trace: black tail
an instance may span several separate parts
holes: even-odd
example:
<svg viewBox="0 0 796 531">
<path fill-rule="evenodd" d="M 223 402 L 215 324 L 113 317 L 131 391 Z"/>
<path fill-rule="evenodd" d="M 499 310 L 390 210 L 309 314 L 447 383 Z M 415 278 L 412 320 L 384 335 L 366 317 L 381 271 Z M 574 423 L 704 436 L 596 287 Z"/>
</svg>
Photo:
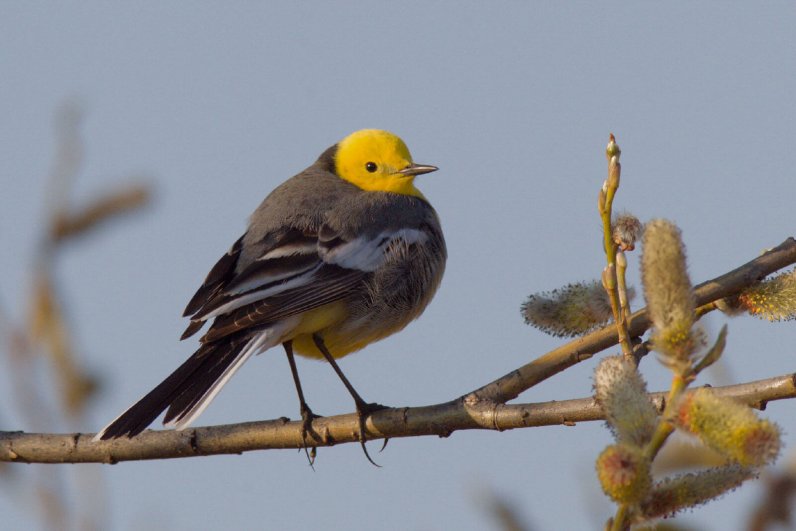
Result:
<svg viewBox="0 0 796 531">
<path fill-rule="evenodd" d="M 243 338 L 235 338 L 230 341 L 228 338 L 222 342 L 202 345 L 196 352 L 161 383 L 97 434 L 94 440 L 106 440 L 126 436 L 131 438 L 140 433 L 150 425 L 164 410 L 169 409 L 163 423 L 182 418 L 197 404 L 216 381 L 221 378 L 225 371 L 235 360 L 248 341 Z"/>
</svg>

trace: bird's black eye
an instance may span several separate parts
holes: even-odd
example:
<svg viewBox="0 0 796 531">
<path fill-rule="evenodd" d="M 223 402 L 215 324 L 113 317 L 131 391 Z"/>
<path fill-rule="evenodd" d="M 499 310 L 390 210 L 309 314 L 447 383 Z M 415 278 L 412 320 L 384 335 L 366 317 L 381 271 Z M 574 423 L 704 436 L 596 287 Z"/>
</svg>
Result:
<svg viewBox="0 0 796 531">
<path fill-rule="evenodd" d="M 373 162 L 367 162 L 365 166 L 366 170 L 371 173 L 372 173 L 376 172 L 377 168 L 377 164 Z"/>
</svg>

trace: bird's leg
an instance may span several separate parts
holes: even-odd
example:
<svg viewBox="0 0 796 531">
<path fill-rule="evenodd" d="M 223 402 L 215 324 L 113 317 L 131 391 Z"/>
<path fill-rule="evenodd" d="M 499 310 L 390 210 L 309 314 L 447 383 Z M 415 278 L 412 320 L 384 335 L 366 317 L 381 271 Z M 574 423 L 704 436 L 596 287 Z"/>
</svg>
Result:
<svg viewBox="0 0 796 531">
<path fill-rule="evenodd" d="M 379 410 L 386 409 L 387 407 L 377 403 L 368 403 L 363 400 L 346 377 L 325 345 L 322 337 L 317 334 L 313 334 L 313 340 L 315 344 L 324 357 L 330 364 L 351 395 L 355 402 L 359 424 L 359 437 L 361 446 L 368 460 L 375 466 L 380 466 L 373 461 L 369 455 L 365 445 L 366 439 L 365 422 L 369 414 Z"/>
<path fill-rule="evenodd" d="M 290 367 L 300 404 L 300 412 L 302 420 L 302 439 L 305 452 L 311 466 L 315 458 L 311 457 L 307 445 L 307 435 L 312 432 L 313 436 L 317 436 L 312 429 L 311 423 L 313 419 L 320 418 L 320 416 L 314 414 L 307 404 L 304 397 L 294 357 L 292 346 L 292 339 L 283 343 L 283 347 L 285 351 Z M 313 446 L 312 451 L 313 457 L 315 452 L 315 448 Z"/>
</svg>

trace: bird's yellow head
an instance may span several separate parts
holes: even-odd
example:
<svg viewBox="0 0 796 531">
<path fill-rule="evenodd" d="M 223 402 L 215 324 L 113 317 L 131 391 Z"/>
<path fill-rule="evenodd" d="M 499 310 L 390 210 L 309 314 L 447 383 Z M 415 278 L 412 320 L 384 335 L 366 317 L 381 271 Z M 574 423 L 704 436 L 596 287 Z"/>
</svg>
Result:
<svg viewBox="0 0 796 531">
<path fill-rule="evenodd" d="M 335 157 L 335 171 L 338 176 L 366 191 L 377 191 L 398 193 L 423 198 L 421 192 L 413 185 L 414 176 L 438 170 L 433 166 L 413 163 L 411 155 L 405 143 L 397 136 L 387 131 L 372 129 L 365 129 L 353 133 L 340 142 Z"/>
</svg>

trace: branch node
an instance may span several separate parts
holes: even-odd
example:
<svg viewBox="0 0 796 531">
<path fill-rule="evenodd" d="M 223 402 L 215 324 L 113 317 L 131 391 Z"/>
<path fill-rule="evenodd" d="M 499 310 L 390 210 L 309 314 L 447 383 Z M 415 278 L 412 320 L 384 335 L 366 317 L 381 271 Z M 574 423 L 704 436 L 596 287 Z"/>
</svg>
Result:
<svg viewBox="0 0 796 531">
<path fill-rule="evenodd" d="M 322 443 L 326 446 L 335 446 L 336 442 L 330 431 L 328 426 L 324 426 L 322 431 L 321 438 Z"/>
<path fill-rule="evenodd" d="M 466 407 L 475 407 L 480 403 L 481 399 L 476 392 L 467 394 L 463 398 L 463 405 Z"/>
<path fill-rule="evenodd" d="M 192 453 L 196 454 L 200 453 L 199 450 L 197 438 L 197 433 L 195 429 L 190 430 L 189 442 Z"/>
<path fill-rule="evenodd" d="M 506 404 L 494 403 L 491 408 L 491 418 L 494 429 L 501 432 L 506 430 L 500 426 L 499 420 L 499 414 L 498 410 Z"/>
</svg>

